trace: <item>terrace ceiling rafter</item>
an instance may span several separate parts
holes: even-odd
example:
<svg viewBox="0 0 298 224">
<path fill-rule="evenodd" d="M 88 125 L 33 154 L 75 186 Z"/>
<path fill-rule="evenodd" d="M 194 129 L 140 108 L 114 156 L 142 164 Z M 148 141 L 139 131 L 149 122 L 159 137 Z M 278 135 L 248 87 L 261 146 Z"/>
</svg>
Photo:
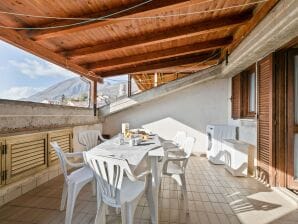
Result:
<svg viewBox="0 0 298 224">
<path fill-rule="evenodd" d="M 212 32 L 219 31 L 238 26 L 247 22 L 252 18 L 252 12 L 248 12 L 238 15 L 230 16 L 226 16 L 215 19 L 211 21 L 204 21 L 186 26 L 181 27 L 177 27 L 150 34 L 122 40 L 113 42 L 106 43 L 80 48 L 59 52 L 64 55 L 71 59 L 82 58 L 94 54 L 100 54 L 110 52 L 121 49 L 128 49 L 155 44 L 163 42 L 170 41 L 185 37 L 191 37 L 195 35 L 211 33 Z"/>
<path fill-rule="evenodd" d="M 234 35 L 234 40 L 232 44 L 224 49 L 223 48 L 223 52 L 224 52 L 228 51 L 229 53 L 233 51 L 241 42 L 259 23 L 270 11 L 280 0 L 267 0 L 267 1 L 260 5 L 254 10 L 254 14 L 251 20 L 238 29 Z M 224 54 L 222 54 L 222 57 L 224 56 Z M 224 58 L 222 58 L 220 59 L 222 60 Z"/>
<path fill-rule="evenodd" d="M 228 45 L 232 43 L 233 39 L 230 35 L 229 37 L 218 39 L 203 42 L 177 47 L 161 50 L 149 52 L 147 53 L 134 55 L 120 58 L 116 58 L 108 60 L 103 60 L 92 63 L 83 65 L 91 70 L 96 69 L 97 72 L 104 70 L 111 69 L 115 67 L 130 65 L 138 64 L 138 63 L 154 61 L 161 59 L 170 58 L 175 56 L 179 56 L 186 55 L 192 53 L 207 52 L 211 50 L 215 50 Z"/>
<path fill-rule="evenodd" d="M 144 2 L 144 0 L 139 0 L 132 4 L 112 9 L 110 10 L 104 10 L 91 16 L 89 15 L 82 15 L 81 18 L 94 18 L 105 17 L 112 14 L 116 14 L 107 18 L 122 18 L 131 17 L 152 15 L 153 13 L 157 13 L 161 12 L 165 10 L 173 10 L 178 9 L 182 7 L 188 6 L 191 4 L 197 4 L 201 2 L 205 2 L 207 0 L 153 0 L 139 7 L 134 8 L 130 10 L 126 10 Z M 55 29 L 43 30 L 39 30 L 31 31 L 28 33 L 31 38 L 35 40 L 42 40 L 50 38 L 58 37 L 63 35 L 72 33 L 77 32 L 109 25 L 120 22 L 118 20 L 97 20 L 90 22 L 76 26 L 73 26 Z M 73 21 L 67 22 L 63 21 L 61 22 L 51 23 L 43 25 L 44 27 L 53 26 L 64 26 L 73 23 Z M 120 11 L 122 13 L 116 13 Z"/>
<path fill-rule="evenodd" d="M 17 32 L 13 30 L 9 30 L 1 28 L 0 29 L 0 40 L 4 41 L 20 48 L 35 55 L 55 64 L 59 66 L 61 66 L 73 72 L 78 73 L 83 76 L 91 80 L 95 81 L 102 82 L 102 78 L 98 75 L 91 71 L 90 71 L 83 67 L 69 61 L 67 59 L 60 55 L 31 40 Z"/>
<path fill-rule="evenodd" d="M 83 1 L 62 1 L 58 0 L 44 1 L 27 1 L 7 0 L 0 3 L 1 19 L 0 25 L 6 26 L 7 29 L 1 28 L 0 38 L 29 52 L 91 79 L 101 79 L 100 75 L 104 77 L 120 75 L 125 73 L 134 74 L 140 72 L 161 72 L 166 71 L 172 73 L 181 72 L 181 68 L 190 72 L 194 72 L 222 61 L 227 48 L 231 52 L 241 41 L 266 15 L 279 0 L 126 0 L 99 1 L 95 0 Z M 206 60 L 209 53 L 216 51 L 216 57 Z M 66 27 L 56 28 L 56 26 L 71 25 Z M 205 62 L 200 64 L 195 62 Z"/>
<path fill-rule="evenodd" d="M 202 63 L 211 59 L 212 57 L 212 53 L 206 53 L 202 54 L 193 54 L 181 57 L 176 57 L 168 59 L 165 59 L 153 62 L 147 62 L 136 65 L 124 67 L 125 68 L 119 68 L 112 70 L 97 72 L 96 69 L 93 70 L 94 72 L 104 78 L 106 77 L 113 76 L 121 74 L 126 74 L 139 72 L 143 72 L 155 69 L 160 69 L 167 68 L 184 65 L 192 64 L 197 63 L 198 65 L 201 61 Z"/>
</svg>

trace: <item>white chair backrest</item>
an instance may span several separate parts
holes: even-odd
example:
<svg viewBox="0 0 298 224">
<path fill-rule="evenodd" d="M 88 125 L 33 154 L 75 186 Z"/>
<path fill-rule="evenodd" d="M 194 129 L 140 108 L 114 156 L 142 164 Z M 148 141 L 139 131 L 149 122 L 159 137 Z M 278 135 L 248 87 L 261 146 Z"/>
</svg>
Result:
<svg viewBox="0 0 298 224">
<path fill-rule="evenodd" d="M 63 151 L 60 147 L 57 142 L 50 142 L 51 147 L 52 146 L 56 153 L 59 159 L 62 171 L 66 182 L 68 181 L 67 166 L 66 157 Z"/>
<path fill-rule="evenodd" d="M 120 158 L 101 156 L 96 155 L 96 156 L 90 154 L 90 152 L 83 152 L 85 162 L 88 164 L 93 171 L 96 179 L 101 191 L 101 195 L 103 200 L 107 203 L 111 205 L 119 205 L 120 201 L 120 191 L 123 179 L 124 172 L 130 180 L 135 181 L 136 179 L 133 174 L 126 160 Z"/>
<path fill-rule="evenodd" d="M 84 145 L 86 150 L 89 150 L 93 148 L 99 144 L 99 140 L 100 132 L 97 130 L 87 130 L 89 131 L 84 131 L 79 133 L 78 140 L 80 144 Z"/>
<path fill-rule="evenodd" d="M 191 137 L 187 137 L 184 144 L 184 151 L 185 153 L 187 158 L 189 158 L 192 152 L 193 146 L 194 148 L 195 138 Z"/>
<path fill-rule="evenodd" d="M 173 140 L 174 142 L 180 146 L 183 146 L 185 142 L 187 134 L 186 136 L 186 132 L 182 131 L 177 131 L 177 132 Z"/>
</svg>

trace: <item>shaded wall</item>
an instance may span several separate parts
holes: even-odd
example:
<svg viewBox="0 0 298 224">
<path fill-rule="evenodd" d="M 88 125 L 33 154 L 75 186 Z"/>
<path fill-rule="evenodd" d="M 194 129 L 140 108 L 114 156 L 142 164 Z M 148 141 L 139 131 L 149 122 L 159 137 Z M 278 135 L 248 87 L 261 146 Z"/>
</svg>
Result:
<svg viewBox="0 0 298 224">
<path fill-rule="evenodd" d="M 228 120 L 228 110 L 227 106 L 228 102 L 228 79 L 216 79 L 210 81 L 204 82 L 170 94 L 146 103 L 134 106 L 123 111 L 107 116 L 104 121 L 103 132 L 106 134 L 115 135 L 120 131 L 121 123 L 124 122 L 129 122 L 131 128 L 135 128 L 144 127 L 166 139 L 172 139 L 178 130 L 184 130 L 191 136 L 193 136 L 197 139 L 196 144 L 195 151 L 200 152 L 206 152 L 207 142 L 207 138 L 205 133 L 206 127 L 209 123 L 216 124 L 226 124 Z"/>
</svg>

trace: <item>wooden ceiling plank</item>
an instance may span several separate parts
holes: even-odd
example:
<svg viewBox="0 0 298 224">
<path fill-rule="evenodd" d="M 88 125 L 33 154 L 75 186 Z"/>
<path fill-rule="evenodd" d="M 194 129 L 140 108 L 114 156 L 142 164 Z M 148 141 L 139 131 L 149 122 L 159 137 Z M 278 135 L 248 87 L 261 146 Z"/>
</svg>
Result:
<svg viewBox="0 0 298 224">
<path fill-rule="evenodd" d="M 205 65 L 204 64 L 202 65 L 192 66 L 191 64 L 187 65 L 192 68 L 183 67 L 179 67 L 175 66 L 176 67 L 171 67 L 160 69 L 158 69 L 159 72 L 164 73 L 172 73 L 179 72 L 179 74 L 182 73 L 187 73 L 189 74 L 199 70 L 208 68 L 209 67 L 217 64 L 218 62 L 218 60 L 211 60 L 210 63 L 209 63 Z M 158 70 L 149 70 L 144 72 L 148 73 L 153 73 L 157 71 Z M 133 74 L 135 74 L 134 72 Z"/>
<path fill-rule="evenodd" d="M 152 15 L 152 14 L 166 10 L 168 11 L 183 7 L 188 5 L 194 3 L 204 2 L 206 0 L 152 0 L 152 1 L 139 7 L 129 10 L 125 11 L 127 9 L 135 6 L 145 1 L 138 1 L 133 4 L 128 5 L 117 8 L 112 9 L 108 11 L 106 10 L 98 13 L 92 17 L 97 18 L 102 17 L 116 13 L 116 14 L 107 18 L 121 18 L 125 19 L 127 17 L 132 17 Z M 114 24 L 119 22 L 119 20 L 99 20 L 91 22 L 75 26 L 54 29 L 40 30 L 32 31 L 29 33 L 31 38 L 35 40 L 42 40 L 76 32 L 78 32 L 103 26 Z M 44 25 L 44 27 L 53 26 L 61 26 L 68 25 L 75 22 L 67 22 L 61 21 L 63 22 L 58 22 Z M 85 15 L 81 17 L 87 18 L 85 17 L 90 18 L 90 15 Z M 116 12 L 123 11 L 120 13 Z"/>
<path fill-rule="evenodd" d="M 251 20 L 243 26 L 239 28 L 235 34 L 234 35 L 234 39 L 233 43 L 224 50 L 222 51 L 226 52 L 227 51 L 227 49 L 230 54 L 242 41 L 261 21 L 269 12 L 279 1 L 280 0 L 269 0 L 264 3 L 258 6 L 255 10 L 255 12 Z"/>
<path fill-rule="evenodd" d="M 194 24 L 188 26 L 178 27 L 174 27 L 168 30 L 158 32 L 154 32 L 148 35 L 144 35 L 128 39 L 107 43 L 81 48 L 60 52 L 68 57 L 68 58 L 73 59 L 88 56 L 94 54 L 98 54 L 107 53 L 112 51 L 121 49 L 134 48 L 162 42 L 169 41 L 185 37 L 189 37 L 200 34 L 204 34 L 227 29 L 233 27 L 238 26 L 247 22 L 251 19 L 252 15 L 251 13 L 247 13 L 243 14 L 218 18 L 214 20 L 202 22 Z"/>
<path fill-rule="evenodd" d="M 25 37 L 17 32 L 13 30 L 11 30 L 0 28 L 0 39 L 6 42 L 24 50 L 37 56 L 64 68 L 71 71 L 75 73 L 77 73 L 89 79 L 101 82 L 102 81 L 101 77 L 97 75 L 93 72 L 86 69 L 78 65 L 73 63 L 62 56 L 52 51 L 33 41 Z"/>
<path fill-rule="evenodd" d="M 184 55 L 192 53 L 196 53 L 213 50 L 226 46 L 232 43 L 233 39 L 232 37 L 227 37 L 225 38 L 217 39 L 188 45 L 162 50 L 155 51 L 143 54 L 139 54 L 125 57 L 121 58 L 117 58 L 109 60 L 105 60 L 85 65 L 83 66 L 92 70 L 96 68 L 97 72 L 102 69 L 103 70 L 112 69 L 110 68 L 126 65 L 130 65 L 143 62 L 153 61 L 161 59 Z"/>
<path fill-rule="evenodd" d="M 102 77 L 106 77 L 124 74 L 140 72 L 143 72 L 151 70 L 160 69 L 177 66 L 190 64 L 199 63 L 209 59 L 211 55 L 209 54 L 202 54 L 200 55 L 192 55 L 185 57 L 163 60 L 153 63 L 144 63 L 136 66 L 132 66 L 124 68 L 117 69 L 111 70 L 104 72 L 99 72 L 97 73 L 95 68 L 94 72 Z"/>
</svg>

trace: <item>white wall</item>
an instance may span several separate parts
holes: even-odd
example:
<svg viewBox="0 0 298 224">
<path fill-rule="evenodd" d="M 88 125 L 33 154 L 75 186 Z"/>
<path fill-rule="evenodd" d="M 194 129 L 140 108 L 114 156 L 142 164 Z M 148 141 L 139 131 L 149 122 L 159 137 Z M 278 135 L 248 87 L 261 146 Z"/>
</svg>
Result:
<svg viewBox="0 0 298 224">
<path fill-rule="evenodd" d="M 106 117 L 103 127 L 103 132 L 106 134 L 114 135 L 120 132 L 120 127 L 122 122 L 129 122 L 131 127 L 134 128 L 144 127 L 166 139 L 172 139 L 174 136 L 177 130 L 184 130 L 191 136 L 193 136 L 197 139 L 196 144 L 195 151 L 200 152 L 206 152 L 207 142 L 207 138 L 205 134 L 206 126 L 208 124 L 227 124 L 228 118 L 228 110 L 227 106 L 228 102 L 228 79 L 217 79 L 198 84 L 168 95 L 143 104 L 132 107 Z"/>
</svg>

